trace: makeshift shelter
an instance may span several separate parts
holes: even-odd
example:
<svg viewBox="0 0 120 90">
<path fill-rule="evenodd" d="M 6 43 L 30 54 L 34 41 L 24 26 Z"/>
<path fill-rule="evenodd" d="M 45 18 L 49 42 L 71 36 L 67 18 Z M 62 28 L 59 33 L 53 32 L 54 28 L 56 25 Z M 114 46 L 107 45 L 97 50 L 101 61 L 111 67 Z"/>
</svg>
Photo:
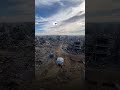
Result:
<svg viewBox="0 0 120 90">
<path fill-rule="evenodd" d="M 56 62 L 58 66 L 59 65 L 63 65 L 64 63 L 64 59 L 62 57 L 58 57 Z"/>
</svg>

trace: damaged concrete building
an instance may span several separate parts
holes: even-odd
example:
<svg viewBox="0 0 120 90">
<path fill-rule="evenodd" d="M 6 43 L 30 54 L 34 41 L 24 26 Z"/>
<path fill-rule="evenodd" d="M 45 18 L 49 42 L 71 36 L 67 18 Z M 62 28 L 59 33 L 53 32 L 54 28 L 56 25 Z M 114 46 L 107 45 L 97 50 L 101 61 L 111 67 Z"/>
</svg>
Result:
<svg viewBox="0 0 120 90">
<path fill-rule="evenodd" d="M 119 71 L 120 61 L 119 59 L 120 55 L 120 39 L 119 24 L 105 23 L 90 23 L 92 24 L 87 24 L 86 33 L 86 67 L 86 81 L 89 88 L 87 89 L 90 90 L 97 90 L 99 87 L 99 90 L 119 90 L 117 86 L 116 85 L 120 86 L 120 80 L 119 75 L 120 75 Z"/>
</svg>

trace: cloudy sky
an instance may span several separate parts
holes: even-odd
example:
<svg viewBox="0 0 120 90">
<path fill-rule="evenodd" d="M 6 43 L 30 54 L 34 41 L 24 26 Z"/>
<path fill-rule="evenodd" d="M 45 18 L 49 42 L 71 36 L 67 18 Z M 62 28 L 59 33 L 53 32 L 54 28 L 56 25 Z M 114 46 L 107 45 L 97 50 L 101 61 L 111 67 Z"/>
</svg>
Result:
<svg viewBox="0 0 120 90">
<path fill-rule="evenodd" d="M 86 11 L 86 21 L 89 22 L 119 22 L 120 20 L 120 0 L 86 0 L 85 4 L 86 2 L 86 9 L 85 7 Z"/>
<path fill-rule="evenodd" d="M 38 35 L 84 35 L 85 33 L 85 0 L 35 0 L 35 34 Z"/>
<path fill-rule="evenodd" d="M 33 21 L 34 23 L 34 14 L 35 4 L 35 0 L 29 0 L 29 3 L 28 0 L 1 0 L 0 5 L 0 12 L 1 10 L 0 17 L 0 22 L 29 22 Z"/>
</svg>

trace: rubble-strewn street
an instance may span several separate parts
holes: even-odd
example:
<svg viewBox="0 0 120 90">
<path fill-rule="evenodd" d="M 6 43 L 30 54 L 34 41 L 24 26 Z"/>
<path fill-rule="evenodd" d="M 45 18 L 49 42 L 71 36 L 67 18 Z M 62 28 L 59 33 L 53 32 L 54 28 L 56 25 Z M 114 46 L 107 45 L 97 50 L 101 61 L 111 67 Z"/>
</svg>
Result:
<svg viewBox="0 0 120 90">
<path fill-rule="evenodd" d="M 26 83 L 30 83 L 34 78 L 34 61 L 35 63 L 34 56 L 35 58 L 34 53 L 34 29 L 32 28 L 34 24 L 34 23 L 30 22 L 32 23 L 0 23 L 0 90 L 26 90 L 26 88 L 24 88 Z"/>
<path fill-rule="evenodd" d="M 79 85 L 82 85 L 84 81 L 84 76 L 85 72 L 84 61 L 85 59 L 84 54 L 83 52 L 73 55 L 75 54 L 65 51 L 64 44 L 65 44 L 64 41 L 61 41 L 57 43 L 53 46 L 54 43 L 50 41 L 49 40 L 50 44 L 49 45 L 45 43 L 35 47 L 35 60 L 36 58 L 35 65 L 35 70 L 36 80 L 40 83 L 37 85 L 39 85 L 46 90 L 54 90 L 56 89 L 63 90 L 63 88 L 70 89 L 79 89 L 82 87 Z M 57 57 L 62 57 L 64 59 L 64 63 L 62 67 L 61 67 L 56 64 Z M 49 57 L 50 51 L 53 51 L 54 53 L 54 57 L 52 58 Z M 51 47 L 52 45 L 52 49 Z M 72 84 L 72 88 L 71 86 Z"/>
</svg>

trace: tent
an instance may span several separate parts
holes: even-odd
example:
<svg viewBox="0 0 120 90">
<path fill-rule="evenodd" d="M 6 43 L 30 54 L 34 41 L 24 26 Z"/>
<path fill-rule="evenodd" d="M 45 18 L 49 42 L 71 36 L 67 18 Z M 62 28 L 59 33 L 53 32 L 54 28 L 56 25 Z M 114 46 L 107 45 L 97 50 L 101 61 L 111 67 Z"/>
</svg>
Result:
<svg viewBox="0 0 120 90">
<path fill-rule="evenodd" d="M 59 65 L 63 65 L 64 63 L 64 59 L 62 57 L 58 57 L 56 62 L 58 66 Z"/>
</svg>

